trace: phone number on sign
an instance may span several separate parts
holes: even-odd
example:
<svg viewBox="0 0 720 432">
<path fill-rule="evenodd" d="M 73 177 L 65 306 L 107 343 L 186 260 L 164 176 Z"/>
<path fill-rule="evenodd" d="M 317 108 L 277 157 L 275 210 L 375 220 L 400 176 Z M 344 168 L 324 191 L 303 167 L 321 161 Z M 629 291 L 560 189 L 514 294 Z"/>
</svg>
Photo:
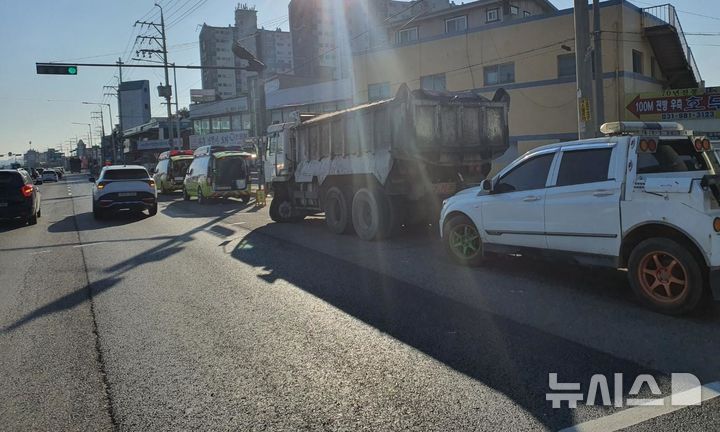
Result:
<svg viewBox="0 0 720 432">
<path fill-rule="evenodd" d="M 712 119 L 716 117 L 716 111 L 704 111 L 702 112 L 693 112 L 671 113 L 666 113 L 661 116 L 662 120 L 671 120 L 694 119 Z"/>
</svg>

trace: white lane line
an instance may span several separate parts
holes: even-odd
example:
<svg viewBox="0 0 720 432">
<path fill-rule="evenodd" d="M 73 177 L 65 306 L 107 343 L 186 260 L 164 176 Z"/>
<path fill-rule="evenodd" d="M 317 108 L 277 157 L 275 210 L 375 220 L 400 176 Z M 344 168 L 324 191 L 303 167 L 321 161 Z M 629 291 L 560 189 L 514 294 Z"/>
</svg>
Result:
<svg viewBox="0 0 720 432">
<path fill-rule="evenodd" d="M 663 399 L 663 405 L 653 406 L 646 405 L 626 409 L 607 416 L 596 419 L 567 428 L 560 430 L 560 432 L 611 432 L 621 430 L 647 421 L 662 416 L 690 407 L 681 405 L 673 406 L 670 401 L 674 398 L 678 400 L 697 391 L 697 388 L 669 396 Z M 720 396 L 720 381 L 711 383 L 701 386 L 701 400 L 703 403 Z"/>
<path fill-rule="evenodd" d="M 30 253 L 30 255 L 37 255 L 49 253 L 53 252 L 49 250 L 44 250 L 42 251 L 41 251 Z"/>
</svg>

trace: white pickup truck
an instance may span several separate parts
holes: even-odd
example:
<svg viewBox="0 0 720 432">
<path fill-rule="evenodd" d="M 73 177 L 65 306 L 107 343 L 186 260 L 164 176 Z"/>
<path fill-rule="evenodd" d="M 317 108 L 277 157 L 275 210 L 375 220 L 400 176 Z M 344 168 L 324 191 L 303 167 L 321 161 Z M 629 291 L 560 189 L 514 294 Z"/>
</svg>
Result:
<svg viewBox="0 0 720 432">
<path fill-rule="evenodd" d="M 454 260 L 465 265 L 479 265 L 488 253 L 558 256 L 567 257 L 580 264 L 601 265 L 627 269 L 631 287 L 642 303 L 657 311 L 670 314 L 683 314 L 694 309 L 711 294 L 716 299 L 720 299 L 720 180 L 717 160 L 709 154 L 711 142 L 703 137 L 695 137 L 676 123 L 615 122 L 603 125 L 602 130 L 608 137 L 542 146 L 528 152 L 478 187 L 464 190 L 444 202 L 439 225 L 447 251 Z"/>
</svg>

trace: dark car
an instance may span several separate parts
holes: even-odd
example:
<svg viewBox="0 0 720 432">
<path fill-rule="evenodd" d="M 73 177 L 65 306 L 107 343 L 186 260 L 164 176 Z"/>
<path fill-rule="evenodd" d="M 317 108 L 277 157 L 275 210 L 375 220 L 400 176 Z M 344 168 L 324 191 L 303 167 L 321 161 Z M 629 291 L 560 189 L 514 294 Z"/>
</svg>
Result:
<svg viewBox="0 0 720 432">
<path fill-rule="evenodd" d="M 31 177 L 26 171 L 10 170 L 0 170 L 0 219 L 19 219 L 30 225 L 35 225 L 41 214 L 40 202 L 41 198 L 38 188 L 36 188 Z"/>
</svg>

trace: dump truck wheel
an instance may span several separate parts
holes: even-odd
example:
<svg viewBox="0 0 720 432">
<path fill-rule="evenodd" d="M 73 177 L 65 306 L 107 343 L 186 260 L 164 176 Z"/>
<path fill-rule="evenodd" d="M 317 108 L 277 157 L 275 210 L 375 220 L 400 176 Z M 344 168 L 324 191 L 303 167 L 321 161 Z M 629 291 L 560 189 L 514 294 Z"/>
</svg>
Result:
<svg viewBox="0 0 720 432">
<path fill-rule="evenodd" d="M 287 194 L 278 190 L 272 200 L 269 211 L 272 220 L 279 223 L 287 223 L 296 222 L 303 219 L 298 219 L 297 215 L 294 215 L 293 206 Z"/>
<path fill-rule="evenodd" d="M 358 236 L 362 239 L 368 241 L 372 241 L 382 239 L 388 232 L 389 217 L 387 207 L 387 202 L 380 192 L 375 191 L 365 188 L 361 188 L 356 193 L 353 199 L 352 208 L 352 216 L 353 226 Z"/>
<path fill-rule="evenodd" d="M 333 186 L 326 193 L 324 201 L 324 208 L 326 225 L 330 231 L 336 234 L 344 234 L 351 231 L 353 226 L 351 214 L 352 209 L 344 193 L 340 188 Z"/>
</svg>

